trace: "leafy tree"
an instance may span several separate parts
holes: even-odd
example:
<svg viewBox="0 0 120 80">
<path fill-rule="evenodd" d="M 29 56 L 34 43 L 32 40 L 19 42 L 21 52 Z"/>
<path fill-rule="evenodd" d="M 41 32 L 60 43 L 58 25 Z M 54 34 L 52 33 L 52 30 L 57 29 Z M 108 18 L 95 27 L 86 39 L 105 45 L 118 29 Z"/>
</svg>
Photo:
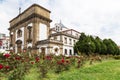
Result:
<svg viewBox="0 0 120 80">
<path fill-rule="evenodd" d="M 83 44 L 85 39 L 86 39 L 87 36 L 83 33 L 82 32 L 78 42 L 76 42 L 76 44 L 74 46 L 74 51 L 75 53 L 84 52 L 82 48 L 82 46 L 85 44 Z"/>
<path fill-rule="evenodd" d="M 95 53 L 100 53 L 101 51 L 101 42 L 100 44 L 101 40 L 99 37 L 97 37 L 94 39 L 94 43 L 96 48 L 95 49 Z"/>
<path fill-rule="evenodd" d="M 100 43 L 101 47 L 100 54 L 107 54 L 107 46 L 101 41 Z"/>
<path fill-rule="evenodd" d="M 103 54 L 109 54 L 116 55 L 120 54 L 120 50 L 117 45 L 114 41 L 110 39 L 106 39 L 102 40 L 98 37 L 94 38 L 94 37 L 90 35 L 91 36 L 87 35 L 86 35 L 83 33 L 82 32 L 78 42 L 74 45 L 74 49 L 75 53 L 80 53 L 78 52 L 85 53 L 87 54 L 85 55 L 89 55 L 90 53 L 94 53 L 98 54 L 96 53 Z"/>
<path fill-rule="evenodd" d="M 107 47 L 107 53 L 110 54 L 114 55 L 119 54 L 119 49 L 117 45 L 113 40 L 109 39 L 104 39 L 103 42 Z"/>
<path fill-rule="evenodd" d="M 114 48 L 114 54 L 112 55 L 116 55 L 119 54 L 119 48 L 115 42 L 113 40 L 109 39 L 109 40 L 113 46 Z"/>
<path fill-rule="evenodd" d="M 85 33 L 81 33 L 81 36 L 79 37 L 79 41 L 84 41 L 85 40 L 87 36 L 86 37 Z"/>
<path fill-rule="evenodd" d="M 78 51 L 82 53 L 86 53 L 86 55 L 90 55 L 89 54 L 94 52 L 95 50 L 95 46 L 94 42 L 93 42 L 91 37 L 89 36 L 87 36 L 83 33 L 82 32 L 78 42 L 75 44 L 74 49 L 76 51 Z"/>
</svg>

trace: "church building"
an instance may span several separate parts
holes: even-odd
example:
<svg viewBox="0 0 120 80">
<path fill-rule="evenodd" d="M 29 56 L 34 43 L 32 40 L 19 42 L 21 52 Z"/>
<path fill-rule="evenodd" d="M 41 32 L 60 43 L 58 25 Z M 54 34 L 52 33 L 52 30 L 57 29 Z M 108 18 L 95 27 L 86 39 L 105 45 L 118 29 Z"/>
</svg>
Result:
<svg viewBox="0 0 120 80">
<path fill-rule="evenodd" d="M 37 54 L 44 53 L 46 56 L 46 54 L 50 54 L 61 55 L 59 54 L 68 55 L 75 55 L 74 52 L 73 45 L 74 47 L 75 42 L 77 42 L 79 38 L 80 34 L 81 33 L 75 30 L 71 29 L 70 29 L 65 26 L 60 22 L 55 24 L 53 28 L 50 28 L 50 23 L 53 21 L 50 19 L 50 15 L 51 11 L 37 4 L 34 4 L 31 6 L 23 12 L 18 15 L 18 16 L 14 18 L 10 21 L 10 25 L 9 29 L 10 33 L 10 49 L 12 49 L 15 53 L 19 53 L 24 51 L 25 50 L 30 51 L 32 53 Z"/>
</svg>

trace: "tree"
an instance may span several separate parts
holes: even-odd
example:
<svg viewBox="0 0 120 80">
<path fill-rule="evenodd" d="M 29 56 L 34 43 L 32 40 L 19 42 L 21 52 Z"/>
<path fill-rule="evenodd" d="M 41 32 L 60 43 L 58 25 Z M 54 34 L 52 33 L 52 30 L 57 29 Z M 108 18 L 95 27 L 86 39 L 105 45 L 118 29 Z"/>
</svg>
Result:
<svg viewBox="0 0 120 80">
<path fill-rule="evenodd" d="M 114 41 L 110 39 L 106 39 L 102 40 L 98 37 L 94 38 L 94 37 L 90 35 L 91 36 L 87 35 L 86 35 L 83 33 L 82 32 L 78 42 L 74 45 L 74 51 L 77 53 L 81 52 L 82 53 L 86 53 L 84 54 L 88 55 L 92 53 L 107 54 L 117 55 L 120 54 L 120 50 L 117 45 Z"/>
<path fill-rule="evenodd" d="M 101 51 L 101 42 L 102 40 L 98 37 L 96 37 L 95 39 L 95 43 L 94 41 L 96 47 L 95 52 L 96 53 L 100 53 Z"/>
<path fill-rule="evenodd" d="M 101 47 L 100 54 L 107 54 L 107 46 L 101 41 L 100 43 Z"/>
<path fill-rule="evenodd" d="M 87 36 L 83 33 L 82 32 L 78 42 L 75 44 L 74 49 L 74 50 L 78 52 L 85 53 L 86 55 L 90 55 L 89 54 L 94 52 L 95 50 L 95 46 L 94 42 L 93 42 L 91 37 L 89 36 Z"/>
<path fill-rule="evenodd" d="M 104 39 L 103 42 L 106 46 L 107 48 L 107 53 L 110 54 L 114 55 L 119 54 L 119 49 L 117 45 L 113 40 L 109 39 Z"/>
<path fill-rule="evenodd" d="M 84 52 L 83 48 L 84 44 L 83 44 L 85 39 L 86 39 L 87 36 L 83 33 L 82 32 L 78 42 L 76 42 L 76 44 L 74 46 L 74 51 L 75 53 Z"/>
</svg>

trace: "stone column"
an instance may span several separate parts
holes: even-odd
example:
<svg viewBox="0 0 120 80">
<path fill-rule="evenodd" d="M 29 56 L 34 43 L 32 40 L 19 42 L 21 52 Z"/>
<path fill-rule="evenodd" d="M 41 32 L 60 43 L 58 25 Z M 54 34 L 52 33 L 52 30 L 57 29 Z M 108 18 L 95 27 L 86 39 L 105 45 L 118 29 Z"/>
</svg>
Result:
<svg viewBox="0 0 120 80">
<path fill-rule="evenodd" d="M 13 32 L 13 37 L 12 42 L 13 46 L 13 50 L 15 53 L 15 49 L 16 45 L 15 47 L 16 41 L 16 34 L 17 36 L 16 31 L 15 29 Z"/>
<path fill-rule="evenodd" d="M 50 23 L 48 21 L 47 26 L 47 39 L 50 34 Z"/>
<path fill-rule="evenodd" d="M 33 34 L 32 32 L 33 36 L 32 40 L 33 38 L 33 46 L 35 46 L 35 44 L 38 40 L 39 32 L 39 22 L 35 21 L 33 24 Z"/>
<path fill-rule="evenodd" d="M 39 33 L 38 35 L 39 31 L 39 23 L 37 19 L 35 18 L 33 23 L 33 27 L 32 30 L 33 28 L 32 35 L 32 53 L 37 54 L 38 53 L 37 49 L 38 50 L 36 45 L 35 45 L 38 40 Z"/>
<path fill-rule="evenodd" d="M 61 43 L 63 40 L 62 36 L 62 32 L 60 32 L 60 39 Z"/>
<path fill-rule="evenodd" d="M 63 48 L 64 47 L 60 46 L 60 54 L 64 55 L 63 52 Z"/>
<path fill-rule="evenodd" d="M 25 24 L 24 31 L 24 48 L 27 48 L 27 41 L 26 43 L 27 37 L 27 26 Z"/>
</svg>

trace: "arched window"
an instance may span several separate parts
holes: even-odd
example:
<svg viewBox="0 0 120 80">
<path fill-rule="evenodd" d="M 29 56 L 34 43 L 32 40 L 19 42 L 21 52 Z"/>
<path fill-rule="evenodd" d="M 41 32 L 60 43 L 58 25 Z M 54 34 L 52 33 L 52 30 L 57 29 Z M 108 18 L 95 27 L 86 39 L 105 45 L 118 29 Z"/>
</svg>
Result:
<svg viewBox="0 0 120 80">
<path fill-rule="evenodd" d="M 22 31 L 19 29 L 17 32 L 17 38 L 22 37 Z"/>
</svg>

